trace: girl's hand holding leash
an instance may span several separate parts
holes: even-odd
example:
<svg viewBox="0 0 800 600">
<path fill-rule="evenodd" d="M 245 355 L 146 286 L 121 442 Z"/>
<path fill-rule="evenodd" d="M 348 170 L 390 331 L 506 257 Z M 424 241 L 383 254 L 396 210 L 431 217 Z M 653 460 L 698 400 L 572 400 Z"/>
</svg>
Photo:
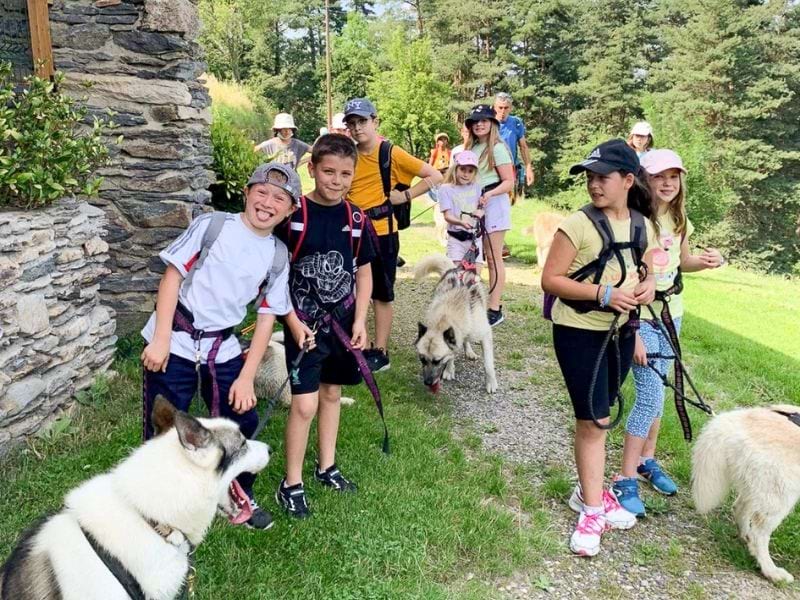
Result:
<svg viewBox="0 0 800 600">
<path fill-rule="evenodd" d="M 719 268 L 725 264 L 725 259 L 717 249 L 713 248 L 706 248 L 698 257 L 704 268 L 708 269 Z"/>
<path fill-rule="evenodd" d="M 485 207 L 488 202 L 490 198 L 486 195 L 481 195 L 481 196 L 478 201 L 478 205 L 479 209 L 481 209 L 485 208 Z"/>
<path fill-rule="evenodd" d="M 655 298 L 655 278 L 648 276 L 645 280 L 639 283 L 634 289 L 634 295 L 638 304 L 643 305 L 651 304 Z"/>
<path fill-rule="evenodd" d="M 238 377 L 231 386 L 227 400 L 237 414 L 243 414 L 256 406 L 257 400 L 254 389 L 254 384 L 253 380 L 245 377 Z"/>
<path fill-rule="evenodd" d="M 356 320 L 353 325 L 352 330 L 351 344 L 355 349 L 363 350 L 366 346 L 368 337 L 367 334 L 366 322 Z"/>
<path fill-rule="evenodd" d="M 612 287 L 611 292 L 611 297 L 608 306 L 616 311 L 620 313 L 626 313 L 635 309 L 639 304 L 634 294 L 625 291 L 619 288 Z"/>
<path fill-rule="evenodd" d="M 647 360 L 647 351 L 643 341 L 637 331 L 635 335 L 635 346 L 633 358 L 633 362 L 637 365 L 641 366 L 646 367 L 648 363 Z"/>
<path fill-rule="evenodd" d="M 141 355 L 141 360 L 144 367 L 148 370 L 154 372 L 165 372 L 167 367 L 170 351 L 170 339 L 162 340 L 155 338 L 145 347 Z"/>
</svg>

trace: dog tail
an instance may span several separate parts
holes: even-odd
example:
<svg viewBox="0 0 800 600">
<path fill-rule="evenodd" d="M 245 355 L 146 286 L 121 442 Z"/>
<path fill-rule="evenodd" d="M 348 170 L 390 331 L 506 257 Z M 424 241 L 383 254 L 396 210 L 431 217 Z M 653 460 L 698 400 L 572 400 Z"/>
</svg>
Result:
<svg viewBox="0 0 800 600">
<path fill-rule="evenodd" d="M 727 461 L 728 445 L 724 420 L 728 415 L 714 417 L 704 428 L 695 443 L 692 455 L 692 491 L 696 510 L 702 514 L 708 513 L 723 502 L 731 486 L 731 475 Z"/>
<path fill-rule="evenodd" d="M 454 268 L 453 262 L 445 256 L 440 254 L 433 254 L 422 258 L 414 267 L 414 277 L 418 280 L 422 279 L 432 273 L 435 273 L 441 276 L 446 272 Z"/>
</svg>

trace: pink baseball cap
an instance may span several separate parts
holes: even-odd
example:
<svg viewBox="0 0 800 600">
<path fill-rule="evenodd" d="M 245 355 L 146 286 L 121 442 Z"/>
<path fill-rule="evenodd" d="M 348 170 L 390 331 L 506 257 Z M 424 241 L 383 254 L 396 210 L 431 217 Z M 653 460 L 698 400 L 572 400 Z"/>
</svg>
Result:
<svg viewBox="0 0 800 600">
<path fill-rule="evenodd" d="M 687 172 L 683 165 L 682 160 L 678 154 L 671 150 L 665 149 L 652 150 L 644 154 L 640 159 L 641 165 L 650 175 L 654 175 L 670 169 L 677 169 L 686 174 Z"/>
<path fill-rule="evenodd" d="M 476 154 L 470 150 L 463 150 L 455 155 L 454 160 L 455 164 L 461 166 L 472 166 L 478 169 L 478 158 Z"/>
</svg>

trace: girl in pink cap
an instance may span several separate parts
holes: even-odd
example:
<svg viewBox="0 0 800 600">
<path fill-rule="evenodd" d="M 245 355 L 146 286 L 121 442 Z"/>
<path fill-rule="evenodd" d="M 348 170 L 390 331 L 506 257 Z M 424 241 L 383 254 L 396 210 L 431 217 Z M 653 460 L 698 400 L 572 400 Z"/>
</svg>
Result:
<svg viewBox="0 0 800 600">
<path fill-rule="evenodd" d="M 693 226 L 687 217 L 685 203 L 685 169 L 680 157 L 670 149 L 649 150 L 641 159 L 641 165 L 646 174 L 652 200 L 652 213 L 657 218 L 658 247 L 653 253 L 653 270 L 656 281 L 656 299 L 650 306 L 677 342 L 683 313 L 681 273 L 698 271 L 722 266 L 726 262 L 718 250 L 709 247 L 697 255 L 690 254 L 688 237 L 693 233 Z M 613 489 L 623 508 L 638 516 L 645 516 L 645 507 L 639 495 L 638 480 L 646 481 L 658 492 L 671 497 L 677 492 L 677 485 L 663 470 L 654 457 L 664 403 L 664 387 L 661 379 L 648 365 L 648 359 L 661 375 L 666 375 L 673 361 L 647 355 L 673 356 L 672 347 L 664 332 L 652 318 L 649 310 L 643 309 L 641 313 L 641 325 L 636 337 L 633 362 L 636 399 L 627 421 L 623 452 L 622 474 L 615 479 Z"/>
<path fill-rule="evenodd" d="M 455 156 L 453 165 L 447 173 L 444 184 L 439 187 L 438 192 L 439 207 L 447 224 L 447 256 L 458 265 L 472 245 L 472 231 L 475 219 L 467 213 L 480 217 L 484 211 L 478 207 L 481 196 L 481 187 L 477 179 L 479 157 L 470 150 L 463 150 Z M 483 261 L 482 241 L 479 237 L 477 243 L 479 254 L 476 261 L 478 272 Z"/>
</svg>

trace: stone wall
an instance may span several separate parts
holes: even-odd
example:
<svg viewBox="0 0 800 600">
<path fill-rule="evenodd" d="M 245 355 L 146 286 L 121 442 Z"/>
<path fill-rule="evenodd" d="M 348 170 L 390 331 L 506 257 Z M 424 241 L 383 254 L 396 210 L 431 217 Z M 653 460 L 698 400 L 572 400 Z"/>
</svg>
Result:
<svg viewBox="0 0 800 600">
<path fill-rule="evenodd" d="M 116 341 L 114 311 L 100 304 L 99 281 L 108 274 L 108 245 L 101 237 L 106 220 L 103 210 L 71 199 L 44 210 L 20 212 L 0 212 L 0 374 L 0 454 L 13 443 L 36 430 L 69 402 L 76 392 L 90 385 L 97 372 L 107 369 L 113 359 Z"/>
<path fill-rule="evenodd" d="M 98 199 L 91 200 L 106 211 L 109 222 L 106 240 L 110 247 L 110 275 L 100 283 L 105 303 L 117 310 L 120 331 L 129 331 L 140 325 L 151 310 L 163 266 L 156 253 L 179 234 L 210 199 L 212 153 L 209 138 L 210 98 L 198 78 L 204 69 L 197 40 L 199 20 L 196 4 L 190 0 L 54 0 L 50 12 L 55 67 L 66 74 L 65 90 L 76 95 L 88 95 L 87 103 L 93 115 L 108 117 L 108 108 L 113 111 L 111 119 L 119 126 L 113 137 L 124 135 L 122 145 L 112 147 L 116 164 L 100 173 L 106 177 Z"/>
</svg>

